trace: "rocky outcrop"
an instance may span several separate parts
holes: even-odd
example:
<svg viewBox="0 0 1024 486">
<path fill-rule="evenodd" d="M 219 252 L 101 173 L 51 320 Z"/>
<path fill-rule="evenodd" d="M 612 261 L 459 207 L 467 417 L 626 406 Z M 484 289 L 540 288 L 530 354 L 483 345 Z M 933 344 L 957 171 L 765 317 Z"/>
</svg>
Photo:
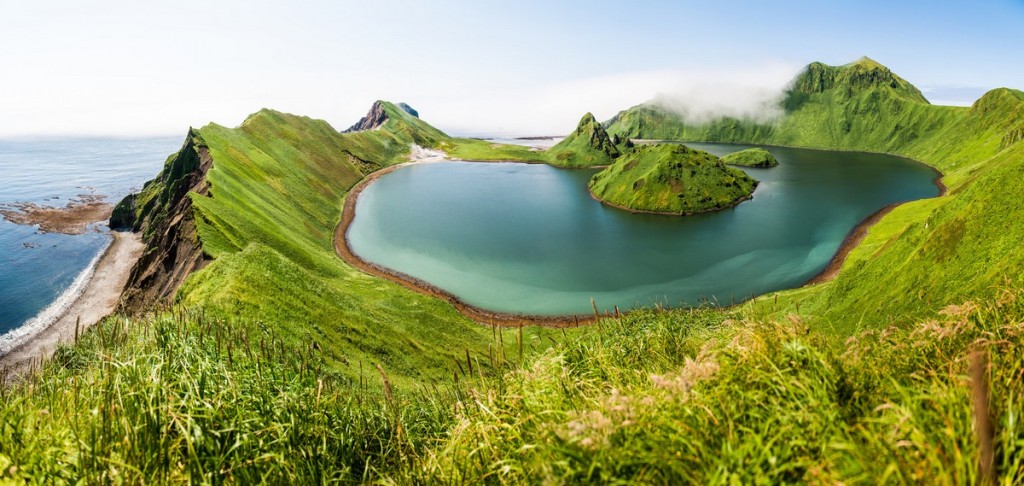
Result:
<svg viewBox="0 0 1024 486">
<path fill-rule="evenodd" d="M 583 167 L 609 164 L 621 154 L 619 150 L 605 129 L 591 113 L 586 113 L 582 118 L 573 132 L 549 150 L 552 164 L 574 167 Z"/>
<path fill-rule="evenodd" d="M 128 196 L 118 204 L 111 218 L 111 227 L 134 230 L 142 233 L 146 247 L 141 257 L 134 267 L 122 295 L 120 311 L 135 313 L 145 311 L 155 303 L 170 302 L 187 276 L 205 266 L 210 260 L 203 252 L 198 236 L 190 191 L 204 196 L 209 194 L 209 185 L 206 177 L 213 161 L 208 149 L 197 131 L 191 129 L 181 149 L 166 162 L 163 171 L 139 193 Z"/>
<path fill-rule="evenodd" d="M 357 132 L 376 129 L 380 127 L 389 120 L 383 101 L 377 100 L 371 107 L 367 115 L 363 117 L 354 125 L 343 131 L 345 133 Z M 397 107 L 412 116 L 418 118 L 419 116 L 418 112 L 406 103 L 397 103 Z"/>
<path fill-rule="evenodd" d="M 363 117 L 356 123 L 342 132 L 345 133 L 357 132 L 376 129 L 383 125 L 388 119 L 382 101 L 378 100 L 371 107 L 367 115 Z"/>
<path fill-rule="evenodd" d="M 591 113 L 587 113 L 581 120 L 574 134 L 574 136 L 586 139 L 591 149 L 602 152 L 606 155 L 613 158 L 618 156 L 619 152 L 615 145 L 604 128 Z"/>
<path fill-rule="evenodd" d="M 413 108 L 409 105 L 403 102 L 400 102 L 396 104 L 398 107 L 407 113 L 419 119 L 419 112 Z"/>
</svg>

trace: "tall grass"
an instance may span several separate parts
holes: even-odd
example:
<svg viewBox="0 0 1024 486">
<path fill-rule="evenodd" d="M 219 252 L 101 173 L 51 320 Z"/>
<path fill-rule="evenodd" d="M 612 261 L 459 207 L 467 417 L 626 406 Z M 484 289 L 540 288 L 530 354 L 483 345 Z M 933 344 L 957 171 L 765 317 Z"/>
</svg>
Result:
<svg viewBox="0 0 1024 486">
<path fill-rule="evenodd" d="M 519 330 L 494 330 L 490 353 L 466 353 L 448 367 L 449 382 L 430 385 L 393 384 L 378 363 L 360 363 L 356 379 L 330 370 L 317 343 L 292 344 L 264 325 L 204 316 L 202 312 L 174 308 L 147 319 L 110 318 L 58 353 L 35 377 L 2 391 L 0 403 L 0 478 L 46 482 L 279 482 L 378 481 L 405 483 L 547 482 L 750 483 L 809 482 L 962 484 L 978 482 L 981 472 L 976 419 L 987 412 L 992 421 L 993 467 L 1000 484 L 1024 482 L 1024 427 L 1020 422 L 1024 361 L 1024 293 L 1012 288 L 991 302 L 953 306 L 924 322 L 868 331 L 843 339 L 812 329 L 795 316 L 780 322 L 746 320 L 741 313 L 706 309 L 637 312 L 603 321 L 546 349 L 526 345 Z M 973 409 L 970 355 L 986 355 L 988 412 Z"/>
</svg>

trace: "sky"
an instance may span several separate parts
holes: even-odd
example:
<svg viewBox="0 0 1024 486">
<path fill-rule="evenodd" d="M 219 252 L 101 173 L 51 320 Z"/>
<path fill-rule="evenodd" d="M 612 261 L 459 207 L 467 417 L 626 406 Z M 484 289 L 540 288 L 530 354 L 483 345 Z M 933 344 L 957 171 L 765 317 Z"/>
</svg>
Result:
<svg viewBox="0 0 1024 486">
<path fill-rule="evenodd" d="M 603 120 L 628 107 L 658 97 L 668 97 L 700 116 L 754 113 L 810 61 L 843 64 L 868 55 L 919 87 L 933 103 L 968 105 L 991 87 L 1024 88 L 1024 0 L 1004 1 L 710 1 L 494 1 L 310 0 L 294 2 L 252 0 L 0 1 L 0 137 L 46 135 L 93 135 L 108 136 L 183 135 L 188 127 L 210 123 L 236 127 L 249 114 L 265 107 L 327 120 L 339 130 L 353 124 L 376 99 L 408 102 L 429 122 L 450 133 L 462 135 L 552 135 L 568 133 L 587 110 Z"/>
</svg>

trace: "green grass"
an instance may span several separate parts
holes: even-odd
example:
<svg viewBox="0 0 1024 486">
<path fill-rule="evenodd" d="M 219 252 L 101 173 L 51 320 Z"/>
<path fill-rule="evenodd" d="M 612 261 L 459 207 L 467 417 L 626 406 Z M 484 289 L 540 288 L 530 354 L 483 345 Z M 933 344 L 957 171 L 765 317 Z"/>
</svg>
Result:
<svg viewBox="0 0 1024 486">
<path fill-rule="evenodd" d="M 85 334 L 77 345 L 63 348 L 31 379 L 0 391 L 0 480 L 39 482 L 314 483 L 333 481 L 378 481 L 389 483 L 645 482 L 658 484 L 897 483 L 964 484 L 980 480 L 971 389 L 986 394 L 993 423 L 994 463 L 1002 485 L 1024 481 L 1023 383 L 1018 376 L 1024 365 L 1024 293 L 1005 287 L 995 300 L 950 307 L 918 323 L 903 322 L 843 338 L 811 327 L 794 316 L 780 321 L 760 320 L 749 305 L 731 310 L 647 310 L 604 320 L 575 334 L 542 338 L 558 342 L 543 351 L 524 330 L 525 354 L 501 344 L 519 340 L 517 329 L 489 337 L 492 353 L 466 355 L 449 366 L 450 378 L 434 385 L 388 387 L 389 376 L 367 363 L 354 364 L 356 381 L 330 369 L 327 343 L 291 340 L 261 322 L 218 318 L 178 308 L 143 319 L 110 318 Z M 974 385 L 968 357 L 978 351 L 988 356 L 987 386 Z"/>
<path fill-rule="evenodd" d="M 617 206 L 633 210 L 671 214 L 686 214 L 708 211 L 730 207 L 750 196 L 758 182 L 738 169 L 726 167 L 720 159 L 706 152 L 695 150 L 679 144 L 640 145 L 629 153 L 618 158 L 613 164 L 594 175 L 589 182 L 590 192 L 599 200 Z"/>
<path fill-rule="evenodd" d="M 581 120 L 576 129 L 571 134 L 554 146 L 546 150 L 541 150 L 525 146 L 496 143 L 486 140 L 458 138 L 452 138 L 440 141 L 436 146 L 445 152 L 449 158 L 478 161 L 510 161 L 532 163 L 546 163 L 557 167 L 576 168 L 609 165 L 627 148 L 619 149 L 592 115 L 588 113 Z"/>
<path fill-rule="evenodd" d="M 486 140 L 455 138 L 440 142 L 439 147 L 451 158 L 455 159 L 481 161 L 512 161 L 534 163 L 546 163 L 548 157 L 544 151 L 536 150 L 525 146 L 495 143 Z"/>
<path fill-rule="evenodd" d="M 469 158 L 537 161 L 531 150 L 451 138 L 387 103 L 390 121 L 380 130 L 342 135 L 322 121 L 263 110 L 235 129 L 211 125 L 190 134 L 192 141 L 135 200 L 144 227 L 165 216 L 161 199 L 193 163 L 191 150 L 206 145 L 214 159 L 209 197 L 192 195 L 199 240 L 214 261 L 191 277 L 178 295 L 183 306 L 140 318 L 110 317 L 23 382 L 0 390 L 0 483 L 88 483 L 304 483 L 364 481 L 405 484 L 435 483 L 616 482 L 737 484 L 754 483 L 978 483 L 980 478 L 972 388 L 989 398 L 998 484 L 1024 483 L 1024 428 L 1021 424 L 1024 300 L 1019 282 L 1024 271 L 1019 195 L 1024 189 L 1024 93 L 1004 89 L 991 91 L 971 108 L 934 107 L 916 99 L 915 89 L 866 59 L 852 66 L 813 70 L 787 99 L 787 116 L 767 125 L 728 119 L 696 127 L 655 106 L 641 106 L 618 115 L 608 129 L 614 136 L 779 144 L 899 153 L 945 170 L 949 196 L 899 207 L 874 228 L 834 282 L 756 299 L 731 309 L 642 310 L 565 333 L 538 329 L 494 330 L 471 323 L 446 304 L 356 271 L 335 257 L 330 240 L 347 190 L 368 171 L 404 160 L 410 143 L 477 155 Z M 977 385 L 967 357 L 979 351 L 988 356 L 987 387 Z"/>
<path fill-rule="evenodd" d="M 328 367 L 354 380 L 357 362 L 381 364 L 397 384 L 426 383 L 449 377 L 452 363 L 467 352 L 486 353 L 491 331 L 459 314 L 451 305 L 360 272 L 338 259 L 333 248 L 333 235 L 347 191 L 371 169 L 405 160 L 411 143 L 435 147 L 447 136 L 390 104 L 384 104 L 390 120 L 381 129 L 353 134 L 340 134 L 324 121 L 264 110 L 251 116 L 237 129 L 208 125 L 191 135 L 209 150 L 214 162 L 208 174 L 210 196 L 191 194 L 199 241 L 213 262 L 187 280 L 177 295 L 181 303 L 202 308 L 211 317 L 262 322 L 289 343 L 314 341 L 323 346 Z M 146 190 L 167 191 L 167 181 L 177 180 L 164 174 Z M 185 146 L 181 160 L 193 160 L 195 147 Z M 149 209 L 154 216 L 164 217 L 161 205 Z"/>
<path fill-rule="evenodd" d="M 547 159 L 552 165 L 566 167 L 585 167 L 609 165 L 620 155 L 620 151 L 612 141 L 605 129 L 594 117 L 590 112 L 583 116 L 575 130 L 564 139 L 546 151 Z"/>
<path fill-rule="evenodd" d="M 368 361 L 352 361 L 353 374 L 331 370 L 333 344 L 312 338 L 296 341 L 261 322 L 215 318 L 203 312 L 177 308 L 145 318 L 111 317 L 85 334 L 77 345 L 61 348 L 34 378 L 0 391 L 0 480 L 24 480 L 34 483 L 251 483 L 304 484 L 380 477 L 382 471 L 405 468 L 425 449 L 439 442 L 454 423 L 453 407 L 469 390 L 451 380 L 471 366 L 478 377 L 498 376 L 518 359 L 517 340 L 529 349 L 536 344 L 534 331 L 503 331 L 501 337 L 487 333 L 491 354 L 462 354 L 447 364 L 448 381 L 416 387 L 383 384 L 395 378 Z"/>
<path fill-rule="evenodd" d="M 777 159 L 768 151 L 762 148 L 751 148 L 731 153 L 722 157 L 723 164 L 762 168 L 774 167 L 778 165 Z"/>
<path fill-rule="evenodd" d="M 991 295 L 998 281 L 1024 282 L 1018 241 L 1024 241 L 1024 224 L 1016 215 L 1024 165 L 1024 130 L 1024 92 L 1002 88 L 988 92 L 970 108 L 929 105 L 911 85 L 871 60 L 835 67 L 812 64 L 795 82 L 784 103 L 786 114 L 774 122 L 762 124 L 728 118 L 700 125 L 687 124 L 680 116 L 650 103 L 621 112 L 609 122 L 608 131 L 621 137 L 767 144 L 892 153 L 922 161 L 944 172 L 943 182 L 949 187 L 948 202 L 937 205 L 917 203 L 888 216 L 868 239 L 874 251 L 869 258 L 850 258 L 834 282 L 782 294 L 783 301 L 801 305 L 800 310 L 819 324 L 847 334 L 863 326 L 925 315 L 943 306 L 980 295 Z"/>
</svg>

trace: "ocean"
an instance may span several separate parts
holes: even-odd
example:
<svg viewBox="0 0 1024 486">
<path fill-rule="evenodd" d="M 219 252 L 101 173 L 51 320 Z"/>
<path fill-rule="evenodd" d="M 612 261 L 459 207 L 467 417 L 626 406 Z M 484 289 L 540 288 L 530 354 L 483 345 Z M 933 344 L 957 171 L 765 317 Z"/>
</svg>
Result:
<svg viewBox="0 0 1024 486">
<path fill-rule="evenodd" d="M 46 206 L 63 207 L 73 199 L 82 195 L 104 195 L 106 202 L 114 204 L 126 195 L 137 190 L 160 171 L 167 156 L 180 148 L 183 136 L 139 138 L 38 138 L 0 139 L 0 207 L 25 202 Z M 100 255 L 112 239 L 106 224 L 93 225 L 84 235 L 43 234 L 36 226 L 19 225 L 0 219 L 0 352 L 4 352 L 4 344 L 29 330 L 43 327 L 80 293 Z"/>
</svg>

